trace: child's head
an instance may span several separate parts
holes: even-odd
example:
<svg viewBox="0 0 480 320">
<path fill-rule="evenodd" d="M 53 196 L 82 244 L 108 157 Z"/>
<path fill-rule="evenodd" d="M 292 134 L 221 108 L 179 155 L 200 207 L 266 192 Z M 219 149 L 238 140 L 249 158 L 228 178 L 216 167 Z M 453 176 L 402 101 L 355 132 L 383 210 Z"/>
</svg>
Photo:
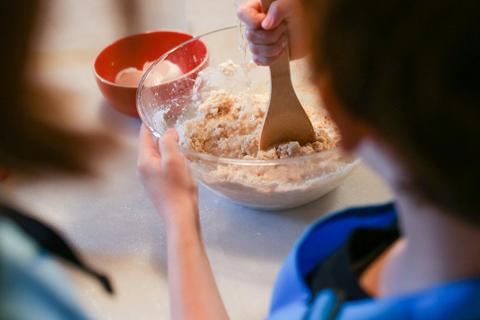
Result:
<svg viewBox="0 0 480 320">
<path fill-rule="evenodd" d="M 303 0 L 311 33 L 311 45 L 315 76 L 328 78 L 336 96 L 347 113 L 370 127 L 391 146 L 409 175 L 405 182 L 405 188 L 426 200 L 469 221 L 480 223 L 480 174 L 480 36 L 480 2 L 475 0 L 388 0 Z"/>
</svg>

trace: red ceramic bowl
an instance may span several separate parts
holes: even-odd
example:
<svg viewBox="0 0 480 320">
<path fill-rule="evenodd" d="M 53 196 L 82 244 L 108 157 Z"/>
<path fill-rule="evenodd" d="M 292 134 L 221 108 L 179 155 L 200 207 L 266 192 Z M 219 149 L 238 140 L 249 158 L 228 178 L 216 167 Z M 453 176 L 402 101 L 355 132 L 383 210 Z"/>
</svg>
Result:
<svg viewBox="0 0 480 320">
<path fill-rule="evenodd" d="M 127 68 L 133 67 L 141 70 L 146 62 L 153 62 L 170 50 L 179 45 L 192 38 L 192 35 L 174 31 L 154 31 L 134 35 L 123 38 L 107 46 L 97 57 L 94 64 L 94 72 L 97 84 L 108 103 L 116 110 L 128 116 L 139 118 L 136 107 L 136 96 L 137 86 L 125 86 L 116 84 L 115 79 L 118 73 Z M 171 61 L 178 64 L 184 75 L 191 74 L 191 71 L 202 66 L 207 58 L 207 48 L 203 43 L 195 41 L 197 45 L 187 47 L 196 55 L 204 58 L 198 60 L 198 64 L 188 64 L 182 65 L 181 61 Z"/>
</svg>

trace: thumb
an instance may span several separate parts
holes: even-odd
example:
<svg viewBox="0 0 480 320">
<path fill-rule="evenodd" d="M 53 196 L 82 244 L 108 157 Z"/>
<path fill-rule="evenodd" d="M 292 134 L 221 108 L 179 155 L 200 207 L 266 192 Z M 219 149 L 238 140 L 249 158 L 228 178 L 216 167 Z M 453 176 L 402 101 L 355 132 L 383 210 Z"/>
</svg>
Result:
<svg viewBox="0 0 480 320">
<path fill-rule="evenodd" d="M 272 3 L 269 8 L 266 16 L 261 25 L 264 30 L 270 30 L 275 28 L 282 23 L 285 18 L 288 14 L 288 4 L 285 3 L 285 0 L 277 0 Z"/>
<path fill-rule="evenodd" d="M 174 129 L 169 129 L 164 133 L 167 135 L 171 135 L 175 142 L 178 143 L 179 141 L 179 137 L 178 132 Z"/>
<path fill-rule="evenodd" d="M 182 158 L 178 145 L 179 138 L 176 131 L 172 129 L 172 130 L 168 129 L 162 137 L 158 142 L 162 163 L 164 166 L 172 160 L 176 158 Z"/>
</svg>

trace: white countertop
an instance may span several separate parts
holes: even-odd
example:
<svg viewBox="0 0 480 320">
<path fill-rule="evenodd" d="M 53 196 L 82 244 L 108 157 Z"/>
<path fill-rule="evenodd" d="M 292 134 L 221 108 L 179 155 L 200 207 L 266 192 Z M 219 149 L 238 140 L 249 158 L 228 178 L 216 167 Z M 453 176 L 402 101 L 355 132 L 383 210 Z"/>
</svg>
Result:
<svg viewBox="0 0 480 320">
<path fill-rule="evenodd" d="M 96 167 L 101 174 L 97 177 L 76 178 L 59 175 L 51 175 L 37 180 L 12 177 L 2 184 L 2 192 L 10 196 L 31 212 L 56 226 L 94 267 L 109 275 L 117 292 L 113 297 L 108 296 L 94 280 L 72 268 L 67 269 L 79 291 L 80 300 L 93 319 L 169 319 L 168 287 L 167 283 L 165 234 L 161 221 L 146 197 L 136 177 L 137 137 L 141 121 L 119 114 L 107 105 L 96 86 L 92 70 L 94 58 L 104 46 L 130 33 L 119 8 L 120 0 L 52 0 L 44 15 L 45 24 L 44 33 L 38 37 L 36 54 L 39 72 L 36 81 L 54 95 L 65 107 L 64 122 L 84 132 L 103 131 L 114 139 L 112 150 L 94 160 Z M 340 187 L 318 200 L 300 208 L 277 212 L 265 212 L 246 209 L 221 198 L 203 187 L 199 186 L 200 216 L 208 255 L 228 312 L 232 319 L 260 319 L 267 314 L 273 282 L 284 258 L 295 241 L 310 222 L 331 211 L 354 205 L 387 201 L 392 196 L 385 184 L 367 167 L 360 165 Z M 184 7 L 188 30 L 191 34 L 200 34 L 237 23 L 233 1 L 209 0 L 185 0 Z M 142 0 L 147 3 L 160 0 Z"/>
</svg>

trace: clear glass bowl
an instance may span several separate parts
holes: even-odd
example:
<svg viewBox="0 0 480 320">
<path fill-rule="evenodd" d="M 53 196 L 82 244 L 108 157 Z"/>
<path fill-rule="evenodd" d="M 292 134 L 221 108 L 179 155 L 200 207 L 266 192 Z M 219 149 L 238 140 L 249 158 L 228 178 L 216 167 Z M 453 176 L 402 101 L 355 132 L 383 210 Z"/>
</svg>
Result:
<svg viewBox="0 0 480 320">
<path fill-rule="evenodd" d="M 137 91 L 137 107 L 139 115 L 155 137 L 160 138 L 168 128 L 176 128 L 186 121 L 196 117 L 199 105 L 208 95 L 211 90 L 222 89 L 230 93 L 237 94 L 248 90 L 252 93 L 264 93 L 269 91 L 269 69 L 265 67 L 255 67 L 251 62 L 251 55 L 245 44 L 243 29 L 231 27 L 212 32 L 195 38 L 180 45 L 158 59 L 145 74 Z M 180 147 L 182 153 L 189 162 L 194 174 L 198 181 L 214 192 L 243 206 L 266 210 L 288 209 L 308 203 L 324 195 L 341 184 L 357 165 L 359 160 L 337 148 L 309 155 L 291 158 L 268 160 L 250 160 L 223 158 Z M 305 61 L 291 62 L 293 84 L 302 104 L 321 108 L 316 93 L 307 86 L 308 78 Z M 187 65 L 197 65 L 189 74 L 165 83 L 161 83 L 161 63 L 166 60 Z M 191 46 L 203 46 L 207 47 L 207 55 L 192 54 Z"/>
</svg>

